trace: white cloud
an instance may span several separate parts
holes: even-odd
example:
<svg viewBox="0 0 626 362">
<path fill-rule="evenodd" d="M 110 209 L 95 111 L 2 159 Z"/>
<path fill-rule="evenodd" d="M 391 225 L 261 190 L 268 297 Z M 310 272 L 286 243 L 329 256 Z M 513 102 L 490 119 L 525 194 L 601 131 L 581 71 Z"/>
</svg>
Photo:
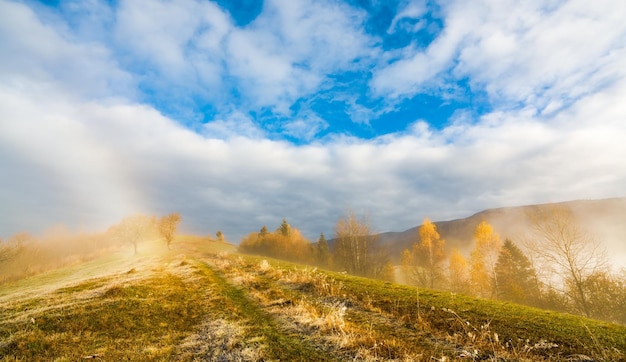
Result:
<svg viewBox="0 0 626 362">
<path fill-rule="evenodd" d="M 0 26 L 0 53 L 11 56 L 0 57 L 0 75 L 5 83 L 34 92 L 45 94 L 62 88 L 64 92 L 70 92 L 85 99 L 123 96 L 130 97 L 134 96 L 134 83 L 132 77 L 126 72 L 119 69 L 109 50 L 101 45 L 73 39 L 62 30 L 54 28 L 52 24 L 44 24 L 31 9 L 20 3 L 0 1 L 0 12 L 2 19 Z"/>
<path fill-rule="evenodd" d="M 249 97 L 254 106 L 269 106 L 284 114 L 289 114 L 288 108 L 294 101 L 319 89 L 328 74 L 349 69 L 354 66 L 353 62 L 372 53 L 368 47 L 373 41 L 363 33 L 361 25 L 364 20 L 364 14 L 350 7 L 334 2 L 301 0 L 297 1 L 286 1 L 277 0 L 265 2 L 263 11 L 255 21 L 245 28 L 233 31 L 228 41 L 228 55 L 227 60 L 229 69 L 239 80 L 243 86 L 243 92 Z"/>
<path fill-rule="evenodd" d="M 399 5 L 399 11 L 392 20 L 390 25 L 387 31 L 389 33 L 393 33 L 397 27 L 401 27 L 405 28 L 409 31 L 416 31 L 421 29 L 424 25 L 424 24 L 421 20 L 407 28 L 408 26 L 400 23 L 405 19 L 419 20 L 422 16 L 426 14 L 428 10 L 427 5 L 425 0 L 411 0 L 406 2 L 403 4 Z"/>
<path fill-rule="evenodd" d="M 459 5 L 446 8 L 446 29 L 427 51 L 413 53 L 379 72 L 372 84 L 382 95 L 402 97 L 433 81 L 433 74 L 450 71 L 485 86 L 493 99 L 517 99 L 525 105 L 512 110 L 504 106 L 469 122 L 463 112 L 456 113 L 448 127 L 438 130 L 419 120 L 403 132 L 367 140 L 337 136 L 303 146 L 268 139 L 245 109 L 220 109 L 217 118 L 194 133 L 150 107 L 133 102 L 134 80 L 122 69 L 105 46 L 64 35 L 63 25 L 45 23 L 21 3 L 0 2 L 0 45 L 3 54 L 13 54 L 0 60 L 0 169 L 10 171 L 0 181 L 0 229 L 4 237 L 25 228 L 36 231 L 62 221 L 72 226 L 107 226 L 133 210 L 155 213 L 181 211 L 187 231 L 210 234 L 221 228 L 233 242 L 248 231 L 277 226 L 284 216 L 313 239 L 322 231 L 332 235 L 333 224 L 346 207 L 369 211 L 378 231 L 405 229 L 417 225 L 426 215 L 435 220 L 464 216 L 488 207 L 624 195 L 626 146 L 623 140 L 626 133 L 626 89 L 619 24 L 604 25 L 594 21 L 597 13 L 568 11 L 575 1 L 547 12 L 530 7 L 520 10 L 521 19 L 484 1 L 485 17 Z M 201 69 L 207 79 L 228 69 L 244 85 L 251 104 L 281 106 L 323 84 L 326 73 L 351 67 L 354 59 L 367 53 L 368 39 L 359 33 L 360 14 L 342 6 L 323 7 L 317 3 L 267 3 L 263 13 L 249 28 L 236 30 L 222 11 L 209 11 L 213 6 L 189 2 L 148 4 L 145 10 L 173 18 L 163 20 L 166 27 L 190 19 L 180 30 L 164 36 L 164 44 L 148 43 L 135 49 L 143 58 L 171 77 L 178 72 L 193 79 L 192 68 Z M 589 47 L 589 54 L 578 59 L 573 45 L 559 43 L 571 39 L 559 31 L 543 41 L 555 51 L 544 55 L 535 45 L 534 25 L 548 31 L 579 18 L 606 32 L 606 38 Z M 286 131 L 307 141 L 330 122 L 306 110 L 283 125 Z M 151 25 L 140 23 L 117 34 L 136 33 L 130 44 L 149 36 Z M 571 54 L 560 69 L 548 59 L 551 54 Z M 365 120 L 369 115 L 354 102 L 352 112 Z M 540 64 L 546 56 L 548 74 L 542 74 Z M 135 5 L 124 2 L 122 11 Z M 164 6 L 178 7 L 169 12 Z"/>
<path fill-rule="evenodd" d="M 3 179 L 3 211 L 1 230 L 8 232 L 27 220 L 45 226 L 61 221 L 71 224 L 87 219 L 93 224 L 113 223 L 126 212 L 137 209 L 160 213 L 176 210 L 182 213 L 186 228 L 198 233 L 213 233 L 219 228 L 236 241 L 240 236 L 265 224 L 274 228 L 284 216 L 313 239 L 321 231 L 331 234 L 334 222 L 346 207 L 369 211 L 378 231 L 400 230 L 414 226 L 426 215 L 436 220 L 462 216 L 489 207 L 583 198 L 593 198 L 620 195 L 626 180 L 626 170 L 616 169 L 626 155 L 622 137 L 626 130 L 622 121 L 625 110 L 611 107 L 626 94 L 623 86 L 579 101 L 576 106 L 547 124 L 534 119 L 532 112 L 496 113 L 485 116 L 478 125 L 458 123 L 455 129 L 433 130 L 424 123 L 417 123 L 410 133 L 386 136 L 372 141 L 338 139 L 322 144 L 295 146 L 284 142 L 238 137 L 222 140 L 201 136 L 185 129 L 146 106 L 116 104 L 74 103 L 53 95 L 46 101 L 24 93 L 3 89 L 0 106 L 2 138 L 1 168 L 20 166 L 15 179 Z M 32 203 L 33 197 L 46 208 L 37 208 Z M 587 118 L 590 113 L 601 126 Z"/>
<path fill-rule="evenodd" d="M 494 105 L 525 104 L 541 110 L 547 107 L 546 113 L 553 112 L 560 101 L 571 102 L 579 97 L 604 87 L 612 81 L 624 77 L 623 61 L 626 57 L 624 45 L 626 26 L 622 20 L 626 14 L 626 6 L 623 2 L 607 1 L 592 4 L 584 1 L 572 1 L 547 5 L 534 2 L 498 1 L 484 0 L 478 3 L 458 1 L 449 2 L 442 6 L 444 29 L 438 38 L 426 49 L 410 48 L 408 53 L 396 62 L 383 67 L 376 73 L 371 85 L 377 94 L 398 97 L 410 96 L 433 88 L 442 76 L 452 76 L 456 79 L 468 77 L 474 87 L 485 89 Z"/>
<path fill-rule="evenodd" d="M 312 141 L 316 135 L 328 127 L 328 123 L 312 111 L 305 111 L 307 112 L 302 112 L 294 119 L 287 122 L 283 127 L 286 133 L 287 134 L 297 139 L 307 141 Z"/>
<path fill-rule="evenodd" d="M 222 118 L 224 119 L 219 118 L 206 124 L 202 127 L 202 134 L 209 138 L 218 139 L 228 139 L 238 137 L 244 137 L 254 139 L 258 139 L 265 136 L 265 132 L 255 124 L 251 118 L 239 111 L 233 111 Z"/>
<path fill-rule="evenodd" d="M 226 55 L 224 46 L 227 36 L 234 28 L 230 16 L 214 3 L 209 1 L 186 0 L 178 1 L 138 1 L 121 1 L 116 9 L 115 36 L 111 46 L 116 48 L 125 66 L 132 70 L 137 80 L 153 94 L 181 114 L 180 122 L 194 105 L 193 96 L 219 104 L 230 96 L 223 90 L 226 86 L 224 80 Z M 188 123 L 195 123 L 188 119 Z"/>
</svg>

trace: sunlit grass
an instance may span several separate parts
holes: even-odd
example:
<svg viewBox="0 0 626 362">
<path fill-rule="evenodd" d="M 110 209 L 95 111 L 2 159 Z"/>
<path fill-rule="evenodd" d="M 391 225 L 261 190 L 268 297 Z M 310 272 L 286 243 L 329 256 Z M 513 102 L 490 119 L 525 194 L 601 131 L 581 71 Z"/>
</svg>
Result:
<svg viewBox="0 0 626 362">
<path fill-rule="evenodd" d="M 618 361 L 626 359 L 626 327 L 559 313 L 443 292 L 425 290 L 337 273 L 269 259 L 232 254 L 232 245 L 196 237 L 183 237 L 169 250 L 159 242 L 141 249 L 139 255 L 119 254 L 0 286 L 0 361 L 76 361 L 90 356 L 112 361 L 190 361 L 194 360 L 285 361 L 355 360 L 374 361 L 493 360 L 504 361 L 570 361 L 581 356 L 598 361 Z"/>
<path fill-rule="evenodd" d="M 339 355 L 346 359 L 356 355 L 369 360 L 401 360 L 460 359 L 569 360 L 579 355 L 606 361 L 623 360 L 626 346 L 626 327 L 570 315 L 546 311 L 514 304 L 480 299 L 444 292 L 426 290 L 304 267 L 293 264 L 254 257 L 238 257 L 212 262 L 228 276 L 232 283 L 238 284 L 278 319 L 284 319 L 288 327 L 314 337 L 321 348 Z"/>
<path fill-rule="evenodd" d="M 30 298 L 13 303 L 7 308 L 3 308 L 3 314 L 15 316 L 10 321 L 3 323 L 1 332 L 2 344 L 0 351 L 7 356 L 18 356 L 27 361 L 50 360 L 61 357 L 76 361 L 84 356 L 99 355 L 107 356 L 107 360 L 168 360 L 173 356 L 174 346 L 191 332 L 195 326 L 209 313 L 205 303 L 208 285 L 199 280 L 189 284 L 185 277 L 176 274 L 173 269 L 157 273 L 147 272 L 144 279 L 125 278 L 119 274 L 114 281 L 107 279 L 104 287 L 97 279 L 68 288 L 63 288 L 45 298 L 45 308 L 39 310 Z M 93 287 L 99 289 L 98 293 L 90 293 Z M 87 297 L 80 294 L 89 293 Z"/>
</svg>

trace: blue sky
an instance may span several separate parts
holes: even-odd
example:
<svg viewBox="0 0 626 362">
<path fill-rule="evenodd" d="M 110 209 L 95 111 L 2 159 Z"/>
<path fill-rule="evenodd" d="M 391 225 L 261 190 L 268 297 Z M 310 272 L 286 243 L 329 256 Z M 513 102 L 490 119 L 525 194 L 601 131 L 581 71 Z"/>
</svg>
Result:
<svg viewBox="0 0 626 362">
<path fill-rule="evenodd" d="M 82 42 L 98 41 L 106 46 L 122 69 L 135 77 L 136 101 L 148 104 L 188 128 L 197 130 L 214 121 L 229 117 L 234 110 L 250 119 L 252 125 L 271 139 L 288 141 L 298 145 L 324 140 L 335 135 L 346 135 L 366 139 L 403 131 L 412 123 L 422 119 L 438 129 L 445 127 L 456 112 L 463 111 L 475 118 L 490 107 L 482 88 L 471 85 L 467 78 L 441 74 L 436 84 L 427 84 L 425 88 L 390 97 L 386 92 L 377 92 L 372 86 L 378 71 L 401 60 L 406 50 L 425 50 L 440 34 L 444 26 L 440 7 L 434 2 L 321 2 L 317 5 L 258 1 L 221 1 L 209 4 L 182 2 L 142 5 L 123 3 L 88 3 L 55 1 L 43 6 L 30 5 L 48 18 L 49 23 L 62 23 L 72 35 Z M 158 16 L 167 16 L 168 6 L 181 13 L 181 22 L 175 19 L 151 23 L 151 10 Z M 196 20 L 192 27 L 182 23 L 192 6 L 207 15 Z M 116 27 L 131 33 L 155 31 L 153 40 L 116 34 Z M 211 67 L 208 82 L 200 74 L 206 66 Z M 202 42 L 207 40 L 214 45 L 208 47 Z M 120 18 L 128 23 L 119 26 Z M 265 88 L 272 88 L 264 97 Z M 257 61 L 259 66 L 248 66 Z"/>
<path fill-rule="evenodd" d="M 334 222 L 349 208 L 370 214 L 375 230 L 404 230 L 419 224 L 426 215 L 436 221 L 467 216 L 484 208 L 579 199 L 624 196 L 626 181 L 626 23 L 626 3 L 618 0 L 584 1 L 545 0 L 521 3 L 507 0 L 378 1 L 290 0 L 254 1 L 159 0 L 21 1 L 0 0 L 0 169 L 11 171 L 0 183 L 0 235 L 6 237 L 20 230 L 42 231 L 60 222 L 76 229 L 105 227 L 132 213 L 182 212 L 184 229 L 201 234 L 222 230 L 233 241 L 262 226 L 277 227 L 285 216 L 308 237 L 332 233 Z"/>
</svg>

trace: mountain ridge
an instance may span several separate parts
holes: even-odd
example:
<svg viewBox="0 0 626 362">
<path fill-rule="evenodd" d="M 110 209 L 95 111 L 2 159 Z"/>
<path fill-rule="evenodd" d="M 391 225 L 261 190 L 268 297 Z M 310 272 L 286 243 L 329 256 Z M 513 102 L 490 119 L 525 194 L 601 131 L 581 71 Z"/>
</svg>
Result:
<svg viewBox="0 0 626 362">
<path fill-rule="evenodd" d="M 448 249 L 455 248 L 467 255 L 473 246 L 473 233 L 476 226 L 482 221 L 488 222 L 500 236 L 502 240 L 508 238 L 518 243 L 532 236 L 531 229 L 527 214 L 555 207 L 564 207 L 570 209 L 574 217 L 574 221 L 591 237 L 599 240 L 606 249 L 611 251 L 611 261 L 618 266 L 626 267 L 626 196 L 601 199 L 586 199 L 566 201 L 554 203 L 534 204 L 486 209 L 475 213 L 467 217 L 442 221 L 432 221 L 436 226 Z M 418 232 L 420 225 L 398 232 L 386 232 L 377 234 L 380 243 L 388 249 L 393 262 L 399 262 L 401 252 L 406 249 L 410 249 L 413 243 L 419 241 Z"/>
</svg>

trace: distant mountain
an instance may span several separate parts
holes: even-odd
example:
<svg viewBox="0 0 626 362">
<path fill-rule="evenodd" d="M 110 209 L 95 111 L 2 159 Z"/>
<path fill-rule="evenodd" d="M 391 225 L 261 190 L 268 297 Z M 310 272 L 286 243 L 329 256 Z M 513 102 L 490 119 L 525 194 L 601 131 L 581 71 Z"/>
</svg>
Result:
<svg viewBox="0 0 626 362">
<path fill-rule="evenodd" d="M 527 215 L 542 209 L 546 209 L 556 206 L 569 208 L 573 213 L 579 227 L 584 230 L 592 237 L 601 241 L 606 248 L 611 260 L 621 266 L 626 268 L 626 197 L 597 200 L 581 200 L 558 203 L 489 209 L 477 213 L 466 218 L 435 222 L 440 235 L 445 239 L 448 248 L 457 248 L 467 255 L 473 246 L 473 231 L 481 221 L 485 221 L 492 225 L 502 240 L 509 238 L 515 242 L 532 236 Z M 411 247 L 413 243 L 419 240 L 418 233 L 419 225 L 402 232 L 386 232 L 378 235 L 380 242 L 388 247 L 394 262 L 398 262 L 402 251 Z"/>
</svg>

